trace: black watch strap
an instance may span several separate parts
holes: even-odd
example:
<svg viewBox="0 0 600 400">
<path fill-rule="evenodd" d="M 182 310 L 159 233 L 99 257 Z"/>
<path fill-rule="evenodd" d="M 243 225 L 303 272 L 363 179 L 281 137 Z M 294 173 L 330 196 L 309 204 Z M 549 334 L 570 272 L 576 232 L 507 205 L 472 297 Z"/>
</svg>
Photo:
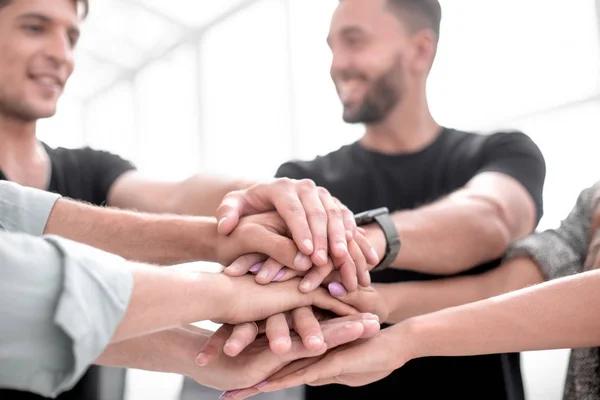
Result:
<svg viewBox="0 0 600 400">
<path fill-rule="evenodd" d="M 355 219 L 358 226 L 374 223 L 378 224 L 382 230 L 386 239 L 386 249 L 384 257 L 376 267 L 371 271 L 377 271 L 382 270 L 390 266 L 396 258 L 400 250 L 401 244 L 399 236 L 393 220 L 387 208 L 383 207 L 378 209 L 366 211 L 356 215 Z"/>
<path fill-rule="evenodd" d="M 375 216 L 374 220 L 381 228 L 386 238 L 386 252 L 384 257 L 377 266 L 374 267 L 372 271 L 379 271 L 388 268 L 396 259 L 400 250 L 401 245 L 397 230 L 393 220 L 389 213 L 386 213 Z"/>
</svg>

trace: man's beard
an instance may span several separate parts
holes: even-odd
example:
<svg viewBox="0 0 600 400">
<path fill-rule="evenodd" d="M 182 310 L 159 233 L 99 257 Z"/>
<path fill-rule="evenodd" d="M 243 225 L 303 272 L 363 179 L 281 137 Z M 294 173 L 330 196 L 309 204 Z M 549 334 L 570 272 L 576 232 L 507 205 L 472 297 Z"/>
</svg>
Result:
<svg viewBox="0 0 600 400">
<path fill-rule="evenodd" d="M 389 69 L 374 82 L 366 94 L 362 103 L 359 107 L 351 110 L 345 108 L 343 114 L 343 120 L 347 123 L 358 123 L 371 124 L 379 122 L 386 118 L 390 112 L 401 100 L 404 89 L 404 84 L 401 61 L 399 58 Z"/>
</svg>

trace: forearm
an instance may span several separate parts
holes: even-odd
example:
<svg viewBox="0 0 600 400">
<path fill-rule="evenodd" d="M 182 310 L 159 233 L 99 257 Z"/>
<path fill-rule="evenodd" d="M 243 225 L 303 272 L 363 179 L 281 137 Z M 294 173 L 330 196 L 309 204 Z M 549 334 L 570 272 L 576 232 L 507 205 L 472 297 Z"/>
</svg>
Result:
<svg viewBox="0 0 600 400">
<path fill-rule="evenodd" d="M 221 274 L 182 272 L 131 264 L 134 282 L 134 289 L 126 312 L 112 338 L 111 344 L 132 338 L 205 320 L 217 319 L 223 315 L 228 299 L 226 292 L 230 286 L 231 279 Z"/>
<path fill-rule="evenodd" d="M 191 375 L 190 370 L 196 367 L 194 361 L 196 356 L 200 353 L 212 332 L 193 327 L 183 328 L 179 327 L 109 345 L 94 363 L 98 365 L 125 368 L 133 368 L 151 371 Z"/>
<path fill-rule="evenodd" d="M 600 271 L 596 270 L 526 288 L 482 301 L 448 309 L 410 319 L 391 328 L 402 338 L 402 345 L 410 346 L 414 358 L 432 356 L 460 356 L 566 348 L 594 347 L 600 345 L 600 315 L 597 311 L 600 307 L 600 298 L 597 294 L 600 286 Z"/>
<path fill-rule="evenodd" d="M 451 196 L 429 205 L 413 210 L 395 212 L 393 217 L 402 245 L 398 256 L 391 266 L 395 268 L 417 271 L 430 274 L 451 275 L 463 271 L 487 261 L 502 257 L 510 242 L 519 238 L 507 226 L 501 212 L 488 202 L 468 195 L 459 191 Z M 381 230 L 374 225 L 367 228 L 368 238 L 374 245 L 381 258 L 385 250 L 385 239 Z"/>
<path fill-rule="evenodd" d="M 214 216 L 225 195 L 230 192 L 247 188 L 257 183 L 253 181 L 239 180 L 228 178 L 198 174 L 191 177 L 177 184 L 174 188 L 172 202 L 169 208 L 168 212 L 186 215 Z"/>
<path fill-rule="evenodd" d="M 208 218 L 145 214 L 101 207 L 97 207 L 61 198 L 55 204 L 50 214 L 44 233 L 57 235 L 98 248 L 111 253 L 119 255 L 127 259 L 162 265 L 169 265 L 193 261 L 217 261 L 215 247 L 217 234 L 216 221 Z"/>
<path fill-rule="evenodd" d="M 430 281 L 408 282 L 389 284 L 374 284 L 375 289 L 383 296 L 389 311 L 388 323 L 398 323 L 408 318 L 433 312 L 447 308 L 478 301 L 543 282 L 543 277 L 538 267 L 529 259 L 516 259 L 483 274 L 470 276 L 458 277 Z"/>
</svg>

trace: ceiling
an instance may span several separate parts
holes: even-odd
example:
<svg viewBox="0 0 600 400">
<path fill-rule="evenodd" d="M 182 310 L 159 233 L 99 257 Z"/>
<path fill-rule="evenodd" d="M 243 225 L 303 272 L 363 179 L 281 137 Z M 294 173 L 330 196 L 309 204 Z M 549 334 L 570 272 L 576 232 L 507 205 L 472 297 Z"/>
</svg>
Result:
<svg viewBox="0 0 600 400">
<path fill-rule="evenodd" d="M 151 61 L 158 58 L 183 42 L 198 39 L 202 31 L 226 17 L 248 6 L 257 0 L 109 0 L 91 1 L 90 14 L 82 25 L 82 35 L 76 52 L 76 68 L 68 89 L 69 95 L 80 100 L 90 99 L 96 94 L 120 80 L 130 77 Z"/>
</svg>

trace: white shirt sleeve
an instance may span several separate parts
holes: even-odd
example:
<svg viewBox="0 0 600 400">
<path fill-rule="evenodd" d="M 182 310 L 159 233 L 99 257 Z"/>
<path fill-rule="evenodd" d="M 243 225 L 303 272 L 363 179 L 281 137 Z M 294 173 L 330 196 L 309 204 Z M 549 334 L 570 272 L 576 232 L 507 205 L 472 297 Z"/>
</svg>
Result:
<svg viewBox="0 0 600 400">
<path fill-rule="evenodd" d="M 16 232 L 25 233 L 36 236 L 42 235 L 48 220 L 51 211 L 55 203 L 61 196 L 57 194 L 26 187 L 7 181 L 0 181 L 0 230 L 6 230 L 10 232 Z"/>
<path fill-rule="evenodd" d="M 124 259 L 87 246 L 52 236 L 35 238 L 30 235 L 0 232 L 0 387 L 32 392 L 48 397 L 54 397 L 73 386 L 109 343 L 127 308 L 133 288 L 133 277 Z"/>
</svg>

